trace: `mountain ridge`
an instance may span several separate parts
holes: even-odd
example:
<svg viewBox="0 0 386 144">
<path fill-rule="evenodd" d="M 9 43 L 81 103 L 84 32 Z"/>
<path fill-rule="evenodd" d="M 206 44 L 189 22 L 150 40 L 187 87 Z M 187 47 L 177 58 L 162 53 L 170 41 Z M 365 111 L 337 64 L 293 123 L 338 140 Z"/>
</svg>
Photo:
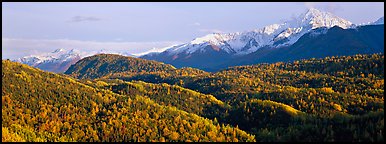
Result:
<svg viewBox="0 0 386 144">
<path fill-rule="evenodd" d="M 300 37 L 293 45 L 283 46 L 279 48 L 270 46 L 264 46 L 253 52 L 245 55 L 233 55 L 228 53 L 224 50 L 220 49 L 217 51 L 214 50 L 213 45 L 209 45 L 202 47 L 200 47 L 206 51 L 200 51 L 189 54 L 190 53 L 182 53 L 171 55 L 166 51 L 158 54 L 146 55 L 139 58 L 159 61 L 177 66 L 177 68 L 187 66 L 202 69 L 208 71 L 215 71 L 232 66 L 254 64 L 264 62 L 272 62 L 298 60 L 306 58 L 319 58 L 329 56 L 361 54 L 384 53 L 384 44 L 383 40 L 384 36 L 384 24 L 378 24 L 376 25 L 368 25 L 358 26 L 354 28 L 345 29 L 338 26 L 335 26 L 331 28 L 323 27 L 314 29 Z M 310 55 L 304 55 L 306 51 Z"/>
<path fill-rule="evenodd" d="M 281 24 L 274 24 L 266 26 L 262 28 L 252 30 L 243 32 L 228 33 L 224 34 L 216 33 L 209 34 L 202 37 L 195 38 L 191 42 L 172 47 L 164 51 L 170 55 L 174 55 L 184 53 L 189 54 L 193 53 L 197 51 L 205 51 L 204 47 L 208 45 L 214 45 L 231 55 L 243 55 L 251 53 L 257 50 L 262 47 L 266 46 L 270 46 L 279 47 L 292 44 L 299 38 L 304 34 L 310 31 L 310 30 L 322 27 L 326 27 L 329 28 L 335 26 L 339 26 L 343 28 L 350 28 L 354 25 L 349 21 L 338 17 L 328 12 L 323 12 L 312 7 L 298 17 L 287 21 Z"/>
</svg>

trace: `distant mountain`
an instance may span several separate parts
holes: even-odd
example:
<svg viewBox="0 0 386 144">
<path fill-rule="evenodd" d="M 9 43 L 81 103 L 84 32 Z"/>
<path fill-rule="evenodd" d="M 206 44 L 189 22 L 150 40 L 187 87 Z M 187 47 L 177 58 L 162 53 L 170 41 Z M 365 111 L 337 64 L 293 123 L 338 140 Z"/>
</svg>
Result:
<svg viewBox="0 0 386 144">
<path fill-rule="evenodd" d="M 207 46 L 211 46 L 213 50 L 218 51 L 223 51 L 229 54 L 234 55 L 232 54 L 241 55 L 251 53 L 265 46 L 272 46 L 279 47 L 292 44 L 299 38 L 304 34 L 316 28 L 325 27 L 329 28 L 334 26 L 338 26 L 346 29 L 347 28 L 354 27 L 352 23 L 344 19 L 338 17 L 332 14 L 327 12 L 323 12 L 313 8 L 311 8 L 306 12 L 302 14 L 298 17 L 285 22 L 281 24 L 275 24 L 267 26 L 263 28 L 245 32 L 241 32 L 225 34 L 213 33 L 200 38 L 197 38 L 190 42 L 182 45 L 175 46 L 165 51 L 167 53 L 174 56 L 183 53 L 187 54 L 191 54 L 197 52 L 205 52 Z"/>
<path fill-rule="evenodd" d="M 370 24 L 375 25 L 384 24 L 384 17 L 379 18 L 377 21 L 376 21 Z"/>
<path fill-rule="evenodd" d="M 69 51 L 67 51 L 63 49 L 58 49 L 54 51 L 49 53 L 45 53 L 40 55 L 34 55 L 28 56 L 14 60 L 14 61 L 29 65 L 30 66 L 36 67 L 40 69 L 52 72 L 58 72 L 56 73 L 64 72 L 71 65 L 75 63 L 79 60 L 81 59 L 80 51 L 73 49 Z"/>
<path fill-rule="evenodd" d="M 117 54 L 125 56 L 130 56 L 134 57 L 135 56 L 131 54 L 126 52 L 119 52 L 111 51 L 103 49 L 96 51 L 86 52 L 75 49 L 72 49 L 68 51 L 64 49 L 56 49 L 55 51 L 48 53 L 44 53 L 37 55 L 26 56 L 12 61 L 18 62 L 41 69 L 42 70 L 59 73 L 63 73 L 64 72 L 73 64 L 74 64 L 82 58 L 93 55 L 98 54 Z"/>
<path fill-rule="evenodd" d="M 302 36 L 297 42 L 292 45 L 278 49 L 272 48 L 263 48 L 255 52 L 242 57 L 228 61 L 216 66 L 217 70 L 221 68 L 225 68 L 229 66 L 242 65 L 261 63 L 286 62 L 296 60 L 314 58 L 322 58 L 332 56 L 346 56 L 358 54 L 363 54 L 384 53 L 384 24 L 380 25 L 369 25 L 358 27 L 354 29 L 343 29 L 337 26 L 329 29 L 323 28 L 317 29 Z"/>
<path fill-rule="evenodd" d="M 323 12 L 313 8 L 311 8 L 296 18 L 294 18 L 281 24 L 275 24 L 267 26 L 263 28 L 250 31 L 225 34 L 213 33 L 200 38 L 197 38 L 188 43 L 175 46 L 160 53 L 154 53 L 142 56 L 141 58 L 160 61 L 172 64 L 177 67 L 186 66 L 190 66 L 199 68 L 210 67 L 214 64 L 240 56 L 249 54 L 255 52 L 260 49 L 266 47 L 271 47 L 278 48 L 288 46 L 294 43 L 303 35 L 313 30 L 314 29 L 324 27 L 329 28 L 334 26 L 338 26 L 345 29 L 355 27 L 351 22 L 327 12 Z"/>
<path fill-rule="evenodd" d="M 330 13 L 311 8 L 299 16 L 281 24 L 274 24 L 263 28 L 245 32 L 237 33 L 222 34 L 216 33 L 207 35 L 201 38 L 197 38 L 190 42 L 182 45 L 175 46 L 160 53 L 153 53 L 141 56 L 141 58 L 159 61 L 171 64 L 177 67 L 192 67 L 210 71 L 215 71 L 230 66 L 242 64 L 254 64 L 260 62 L 272 62 L 294 60 L 298 58 L 306 58 L 332 56 L 335 53 L 328 54 L 325 52 L 317 50 L 309 56 L 292 56 L 285 52 L 290 51 L 295 48 L 300 46 L 294 46 L 305 34 L 312 35 L 315 39 L 319 34 L 324 35 L 328 32 L 330 28 L 339 28 L 343 31 L 339 31 L 335 34 L 342 36 L 348 36 L 347 40 L 351 40 L 354 42 L 342 41 L 335 41 L 334 44 L 329 41 L 324 41 L 321 39 L 316 39 L 320 45 L 316 47 L 315 43 L 310 43 L 302 42 L 306 47 L 312 45 L 315 47 L 328 49 L 325 44 L 335 45 L 335 42 L 342 46 L 352 46 L 347 49 L 353 48 L 358 46 L 363 47 L 371 46 L 375 49 L 371 52 L 384 52 L 378 48 L 384 46 L 382 42 L 376 41 L 383 38 L 383 32 L 372 32 L 373 36 L 371 35 L 361 34 L 356 36 L 346 35 L 344 30 L 355 31 L 359 29 L 363 31 L 363 29 L 342 18 L 340 18 Z M 276 55 L 273 53 L 278 53 L 288 55 L 288 58 L 280 57 L 270 58 L 266 56 Z M 341 51 L 340 55 L 363 53 L 361 50 L 355 50 L 347 53 Z M 363 35 L 376 39 L 375 43 L 380 45 L 374 45 L 374 39 L 357 40 Z M 334 40 L 334 29 L 327 36 Z M 382 18 L 374 23 L 374 25 L 384 23 Z M 307 51 L 312 51 L 313 48 L 308 47 Z M 267 57 L 266 60 L 262 60 L 263 57 Z M 354 40 L 349 37 L 356 37 Z M 319 56 L 317 51 L 321 52 Z M 360 33 L 353 33 L 354 35 Z M 282 52 L 275 52 L 277 51 L 284 51 Z"/>
</svg>

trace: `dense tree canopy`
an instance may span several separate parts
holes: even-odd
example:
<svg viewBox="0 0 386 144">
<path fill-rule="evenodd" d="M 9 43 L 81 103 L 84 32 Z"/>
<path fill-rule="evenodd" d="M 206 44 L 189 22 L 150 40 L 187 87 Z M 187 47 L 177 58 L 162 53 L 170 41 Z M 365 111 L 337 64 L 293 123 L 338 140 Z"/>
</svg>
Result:
<svg viewBox="0 0 386 144">
<path fill-rule="evenodd" d="M 138 95 L 133 95 L 129 96 L 116 94 L 108 90 L 95 88 L 79 82 L 71 78 L 52 73 L 44 72 L 34 68 L 6 60 L 2 60 L 2 123 L 3 141 L 255 141 L 254 136 L 247 133 L 239 129 L 210 120 L 191 113 L 180 110 L 173 106 L 164 106 L 159 104 L 148 98 Z"/>
<path fill-rule="evenodd" d="M 156 62 L 116 55 L 98 55 L 86 58 L 74 65 L 63 75 L 45 72 L 23 65 L 3 60 L 2 73 L 2 114 L 2 123 L 3 141 L 312 141 L 353 141 L 380 142 L 384 141 L 384 55 L 380 54 L 328 57 L 321 59 L 309 59 L 285 63 L 261 64 L 232 67 L 215 73 L 211 73 L 192 68 L 176 69 L 172 66 Z"/>
</svg>

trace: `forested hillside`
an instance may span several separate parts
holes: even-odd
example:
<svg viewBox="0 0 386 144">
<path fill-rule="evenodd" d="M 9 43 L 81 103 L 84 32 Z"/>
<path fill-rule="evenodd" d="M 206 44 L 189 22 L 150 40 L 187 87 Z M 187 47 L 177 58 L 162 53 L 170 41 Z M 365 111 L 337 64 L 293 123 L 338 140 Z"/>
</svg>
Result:
<svg viewBox="0 0 386 144">
<path fill-rule="evenodd" d="M 254 136 L 247 133 L 239 129 L 210 120 L 178 109 L 172 106 L 164 106 L 159 104 L 148 98 L 138 95 L 122 95 L 116 94 L 110 91 L 91 87 L 66 76 L 45 72 L 31 67 L 6 60 L 2 60 L 2 141 L 112 141 L 255 141 Z"/>
<path fill-rule="evenodd" d="M 80 78 L 95 78 L 110 75 L 115 73 L 124 72 L 128 72 L 137 73 L 144 72 L 163 71 L 167 70 L 176 69 L 172 65 L 164 64 L 159 62 L 123 56 L 115 54 L 98 54 L 93 56 L 87 57 L 79 61 L 74 65 L 70 66 L 68 70 L 64 74 L 69 74 L 75 77 Z"/>
<path fill-rule="evenodd" d="M 336 57 L 328 57 L 321 59 L 308 59 L 285 63 L 262 64 L 233 67 L 214 73 L 191 68 L 176 69 L 171 66 L 156 62 L 116 55 L 98 55 L 83 59 L 69 69 L 67 75 L 44 72 L 34 68 L 5 60 L 2 61 L 2 123 L 3 141 L 263 141 L 308 141 L 312 142 L 325 141 L 348 141 L 383 142 L 384 138 L 384 54 L 373 54 Z"/>
<path fill-rule="evenodd" d="M 117 89 L 113 92 L 124 94 L 136 91 L 125 87 L 138 80 L 165 86 L 165 83 L 172 85 L 177 85 L 203 93 L 212 95 L 230 107 L 226 109 L 223 114 L 215 116 L 217 121 L 236 126 L 256 136 L 256 141 L 383 141 L 384 105 L 384 54 L 374 54 L 372 55 L 360 55 L 336 57 L 328 57 L 321 59 L 311 59 L 296 61 L 289 63 L 260 64 L 254 65 L 233 67 L 214 73 L 209 73 L 191 68 L 175 69 L 163 71 L 157 71 L 138 73 L 128 73 L 122 72 L 103 77 L 105 79 L 119 79 L 127 82 L 122 89 Z M 154 89 L 160 96 L 164 93 Z M 202 115 L 213 119 L 213 115 Z"/>
<path fill-rule="evenodd" d="M 82 80 L 82 82 L 91 86 L 103 89 L 108 89 L 116 93 L 124 95 L 141 95 L 149 98 L 162 105 L 170 106 L 174 106 L 179 109 L 202 116 L 213 119 L 220 116 L 230 108 L 230 106 L 218 100 L 213 96 L 204 94 L 188 89 L 181 87 L 177 85 L 171 85 L 164 83 L 160 84 L 156 84 L 148 83 L 140 81 L 136 81 L 126 82 L 118 79 L 112 80 L 102 79 L 104 80 L 95 80 L 91 81 L 87 80 Z"/>
</svg>

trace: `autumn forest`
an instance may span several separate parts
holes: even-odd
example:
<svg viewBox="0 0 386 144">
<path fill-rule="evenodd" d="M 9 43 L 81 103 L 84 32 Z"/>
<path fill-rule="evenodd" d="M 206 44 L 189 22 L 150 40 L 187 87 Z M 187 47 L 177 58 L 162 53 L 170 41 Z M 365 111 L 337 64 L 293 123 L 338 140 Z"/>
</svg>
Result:
<svg viewBox="0 0 386 144">
<path fill-rule="evenodd" d="M 2 60 L 2 141 L 46 142 L 51 141 L 126 141 L 130 142 L 203 141 L 254 142 L 301 141 L 351 141 L 380 142 L 384 140 L 384 54 L 360 55 L 306 59 L 286 63 L 282 62 L 231 67 L 217 72 L 208 72 L 188 67 L 178 69 L 170 65 L 154 61 L 111 54 L 100 54 L 85 58 L 73 65 L 63 74 L 47 72 L 32 67 L 7 60 Z"/>
</svg>

